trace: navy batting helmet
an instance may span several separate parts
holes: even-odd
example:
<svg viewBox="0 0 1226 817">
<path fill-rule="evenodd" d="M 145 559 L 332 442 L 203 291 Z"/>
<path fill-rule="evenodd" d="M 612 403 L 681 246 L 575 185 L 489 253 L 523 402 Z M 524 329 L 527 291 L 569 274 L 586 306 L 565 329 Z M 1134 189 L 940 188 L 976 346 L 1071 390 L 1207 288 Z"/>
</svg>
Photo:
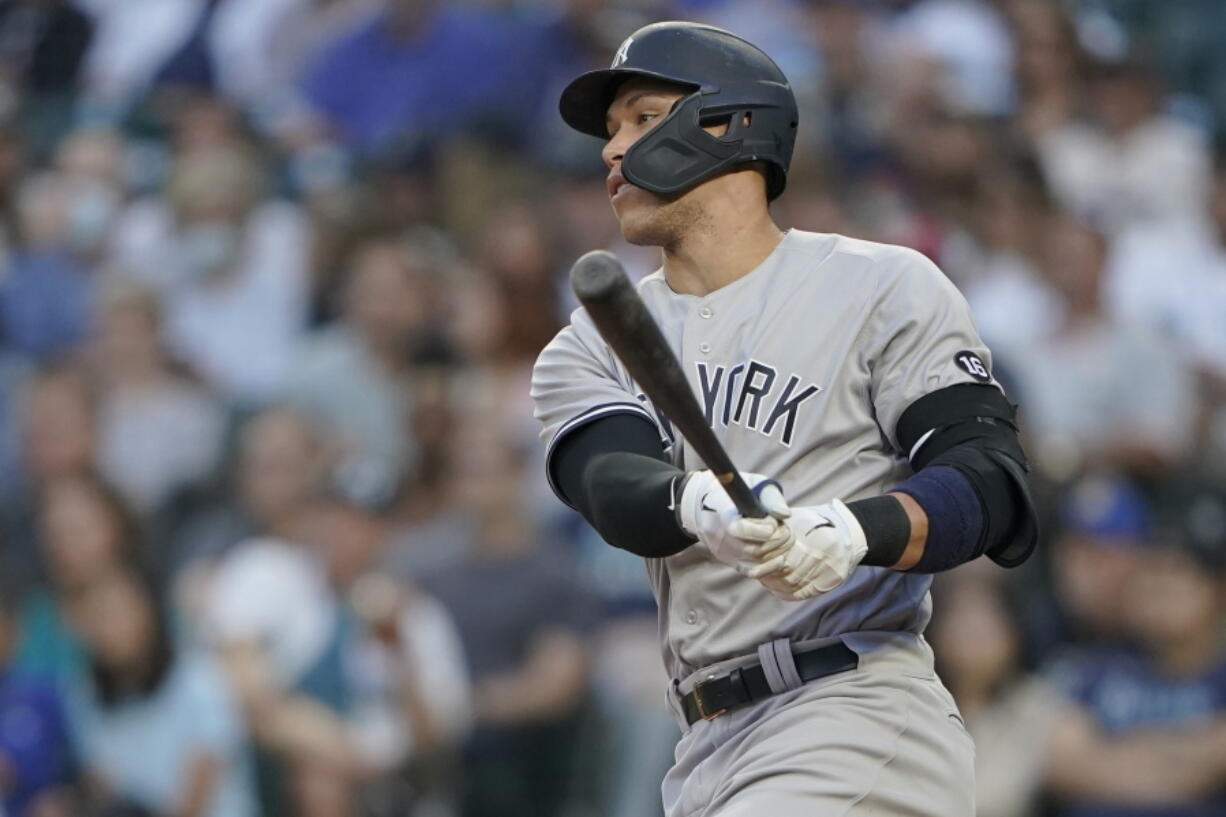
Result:
<svg viewBox="0 0 1226 817">
<path fill-rule="evenodd" d="M 687 22 L 661 22 L 641 28 L 621 43 L 610 68 L 585 73 L 569 84 L 561 95 L 560 110 L 563 119 L 578 131 L 607 139 L 606 112 L 620 84 L 632 77 L 650 77 L 688 88 L 692 92 L 678 101 L 665 119 L 628 149 L 622 161 L 622 171 L 629 182 L 664 197 L 679 194 L 736 165 L 759 161 L 766 163 L 768 200 L 782 193 L 795 141 L 798 115 L 795 97 L 785 75 L 765 53 L 745 40 L 717 27 Z M 727 122 L 727 132 L 716 138 L 702 127 Z"/>
</svg>

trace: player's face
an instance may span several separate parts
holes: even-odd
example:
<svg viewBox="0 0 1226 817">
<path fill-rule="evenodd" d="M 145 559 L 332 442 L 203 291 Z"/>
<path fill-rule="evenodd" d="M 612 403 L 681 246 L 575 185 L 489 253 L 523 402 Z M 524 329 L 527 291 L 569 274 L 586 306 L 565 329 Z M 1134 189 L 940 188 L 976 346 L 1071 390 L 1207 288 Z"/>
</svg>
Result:
<svg viewBox="0 0 1226 817">
<path fill-rule="evenodd" d="M 685 92 L 672 84 L 646 79 L 633 79 L 624 83 L 619 89 L 607 112 L 609 139 L 602 152 L 602 157 L 609 168 L 608 190 L 614 211 L 620 223 L 624 237 L 633 244 L 663 246 L 676 242 L 697 216 L 695 202 L 688 200 L 688 194 L 672 200 L 663 198 L 627 182 L 622 174 L 621 164 L 626 151 L 639 139 L 662 121 Z"/>
</svg>

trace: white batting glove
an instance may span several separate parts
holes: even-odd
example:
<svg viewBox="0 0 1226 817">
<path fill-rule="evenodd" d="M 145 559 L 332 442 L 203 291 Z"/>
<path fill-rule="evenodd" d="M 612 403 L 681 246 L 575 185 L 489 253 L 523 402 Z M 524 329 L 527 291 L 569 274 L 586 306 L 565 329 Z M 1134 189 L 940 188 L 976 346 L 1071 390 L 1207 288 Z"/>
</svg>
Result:
<svg viewBox="0 0 1226 817">
<path fill-rule="evenodd" d="M 748 574 L 754 576 L 777 598 L 790 601 L 805 600 L 834 589 L 842 584 L 867 553 L 866 537 L 860 524 L 844 503 L 836 499 L 825 505 L 793 507 L 790 517 L 781 524 L 789 533 L 783 549 L 774 559 L 760 564 Z"/>
<path fill-rule="evenodd" d="M 777 483 L 760 474 L 741 473 L 743 480 L 756 494 L 769 515 L 762 518 L 742 517 L 718 480 L 710 470 L 691 472 L 677 503 L 678 519 L 685 532 L 697 538 L 719 560 L 748 576 L 756 573 L 763 564 L 775 561 L 791 536 L 788 530 L 779 520 L 787 517 L 790 510 Z"/>
</svg>

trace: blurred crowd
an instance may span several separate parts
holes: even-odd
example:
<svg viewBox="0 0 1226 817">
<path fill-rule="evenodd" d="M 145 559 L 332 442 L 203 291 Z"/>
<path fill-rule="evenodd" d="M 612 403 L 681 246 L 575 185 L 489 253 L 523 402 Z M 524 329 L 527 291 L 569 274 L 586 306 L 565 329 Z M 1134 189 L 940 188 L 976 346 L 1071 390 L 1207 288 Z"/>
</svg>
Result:
<svg viewBox="0 0 1226 817">
<path fill-rule="evenodd" d="M 802 100 L 801 145 L 776 217 L 782 225 L 904 244 L 928 253 L 963 291 L 1021 416 L 1045 529 L 1039 556 L 1010 574 L 979 562 L 939 579 L 930 640 L 977 744 L 980 817 L 1226 815 L 1226 150 L 1226 5 L 1216 0 L 60 0 L 0 0 L 0 815 L 7 817 L 639 817 L 659 813 L 658 787 L 678 733 L 665 710 L 653 604 L 639 560 L 604 545 L 548 492 L 526 384 L 533 359 L 572 309 L 564 272 L 582 251 L 607 246 L 642 275 L 658 257 L 621 241 L 606 195 L 597 141 L 566 131 L 554 108 L 560 87 L 579 71 L 604 65 L 627 33 L 656 18 L 706 19 L 758 42 L 783 66 Z"/>
</svg>

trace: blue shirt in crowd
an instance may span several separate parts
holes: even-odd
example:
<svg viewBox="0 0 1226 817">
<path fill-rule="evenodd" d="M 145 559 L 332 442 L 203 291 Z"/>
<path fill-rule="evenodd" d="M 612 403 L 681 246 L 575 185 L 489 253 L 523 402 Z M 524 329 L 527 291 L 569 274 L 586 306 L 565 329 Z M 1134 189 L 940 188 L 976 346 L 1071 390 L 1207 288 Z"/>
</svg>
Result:
<svg viewBox="0 0 1226 817">
<path fill-rule="evenodd" d="M 71 772 L 71 753 L 60 700 L 52 684 L 8 669 L 0 670 L 0 755 L 11 769 L 14 776 L 12 787 L 3 798 L 3 813 L 9 817 L 22 817 L 33 799 L 40 793 L 68 782 Z"/>
<path fill-rule="evenodd" d="M 1165 729 L 1201 725 L 1213 717 L 1226 715 L 1226 657 L 1219 660 L 1206 671 L 1193 677 L 1175 679 L 1163 676 L 1153 662 L 1140 653 L 1121 647 L 1090 652 L 1061 664 L 1055 672 L 1055 679 L 1072 699 L 1081 704 L 1105 733 L 1117 736 L 1148 729 Z M 1225 784 L 1218 796 L 1206 801 L 1174 806 L 1137 808 L 1095 803 L 1073 803 L 1060 811 L 1061 817 L 1219 817 L 1226 814 L 1226 788 Z"/>
<path fill-rule="evenodd" d="M 342 140 L 361 154 L 380 154 L 416 148 L 445 133 L 464 127 L 497 124 L 509 135 L 515 133 L 513 118 L 534 119 L 549 53 L 544 47 L 542 28 L 504 13 L 444 4 L 413 38 L 400 39 L 391 31 L 386 14 L 380 14 L 341 37 L 324 50 L 306 77 L 304 90 L 309 102 L 333 124 Z"/>
<path fill-rule="evenodd" d="M 19 252 L 12 255 L 8 271 L 0 276 L 0 340 L 6 341 L 12 349 L 35 359 L 50 358 L 74 348 L 85 339 L 91 320 L 93 282 L 88 271 L 65 252 L 47 250 Z"/>
<path fill-rule="evenodd" d="M 108 783 L 117 794 L 157 814 L 168 814 L 178 805 L 192 760 L 204 754 L 216 759 L 220 768 L 210 802 L 203 813 L 208 817 L 254 817 L 257 812 L 253 775 L 244 728 L 223 674 L 213 660 L 205 654 L 180 654 L 166 678 L 152 694 L 123 701 L 109 708 L 100 703 L 88 678 L 81 678 L 68 702 L 69 719 L 81 764 Z"/>
</svg>

